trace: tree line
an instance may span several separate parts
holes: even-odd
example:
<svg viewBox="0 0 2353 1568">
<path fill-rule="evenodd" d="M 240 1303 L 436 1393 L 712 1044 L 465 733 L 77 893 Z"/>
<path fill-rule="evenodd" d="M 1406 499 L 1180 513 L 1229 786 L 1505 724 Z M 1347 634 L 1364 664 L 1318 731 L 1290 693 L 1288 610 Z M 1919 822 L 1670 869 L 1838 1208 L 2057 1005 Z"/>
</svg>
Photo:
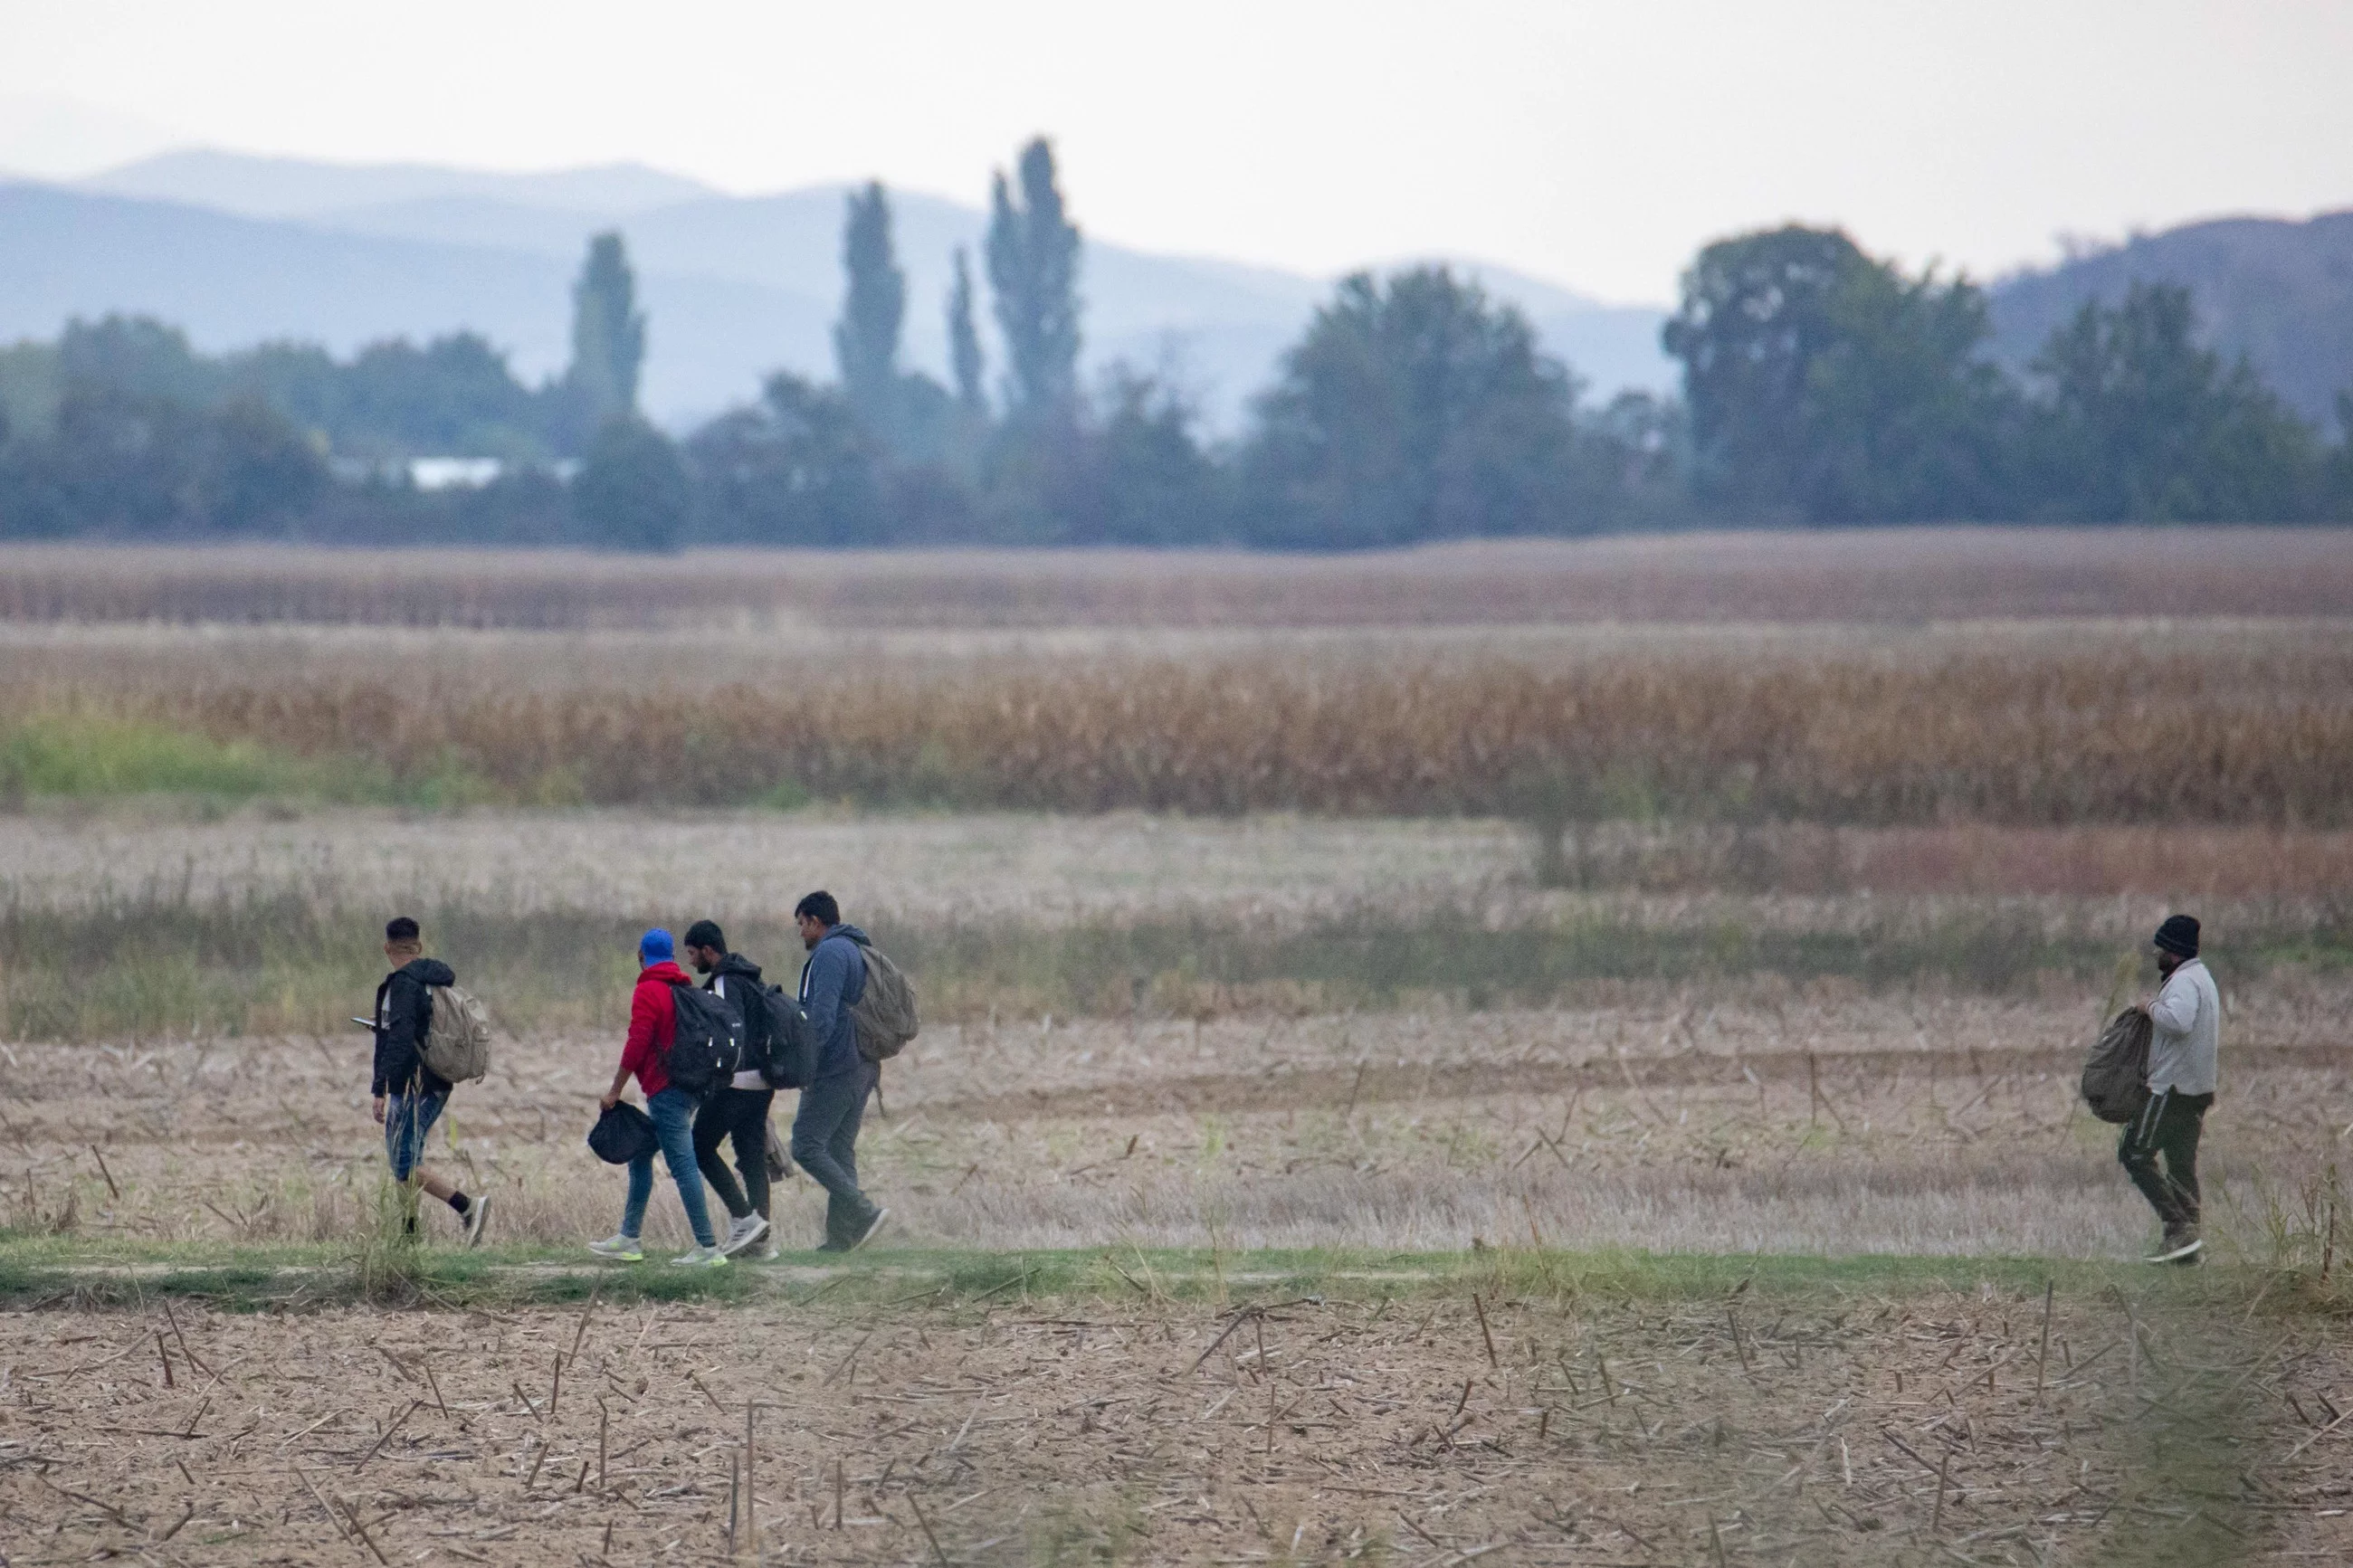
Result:
<svg viewBox="0 0 2353 1568">
<path fill-rule="evenodd" d="M 1683 368 L 1680 398 L 1629 393 L 1597 405 L 1572 368 L 1543 352 L 1525 316 L 1444 266 L 1346 277 L 1307 324 L 1233 439 L 1209 440 L 1182 384 L 1132 364 L 1082 378 L 1084 245 L 1042 138 L 994 178 L 978 270 L 959 248 L 944 300 L 949 384 L 902 363 L 908 298 L 886 190 L 873 183 L 847 196 L 832 381 L 777 371 L 747 403 L 675 437 L 638 411 L 649 327 L 621 236 L 594 237 L 575 285 L 569 366 L 532 387 L 478 334 L 377 343 L 342 362 L 314 345 L 279 342 L 208 357 L 170 326 L 140 317 L 71 322 L 55 342 L 0 348 L 0 532 L 16 537 L 412 539 L 665 550 L 697 542 L 839 546 L 960 542 L 1364 548 L 1473 536 L 1570 535 L 1728 522 L 2353 521 L 2353 391 L 2342 396 L 2333 440 L 2301 419 L 2247 366 L 2204 347 L 2187 291 L 2156 284 L 2081 309 L 2020 377 L 1990 360 L 1987 298 L 1975 283 L 1872 258 L 1841 231 L 1792 226 L 1712 243 L 1686 271 L 1663 345 Z M 499 478 L 478 487 L 419 488 L 406 459 L 454 453 L 501 459 Z M 1003 364 L 990 366 L 978 324 L 983 283 Z"/>
</svg>

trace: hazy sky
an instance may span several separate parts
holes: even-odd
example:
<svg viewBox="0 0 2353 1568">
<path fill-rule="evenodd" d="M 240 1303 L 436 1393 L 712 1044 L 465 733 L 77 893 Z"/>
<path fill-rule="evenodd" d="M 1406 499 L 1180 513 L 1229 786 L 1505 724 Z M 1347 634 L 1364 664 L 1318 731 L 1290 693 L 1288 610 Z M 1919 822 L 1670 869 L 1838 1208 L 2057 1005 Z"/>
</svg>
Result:
<svg viewBox="0 0 2353 1568">
<path fill-rule="evenodd" d="M 2056 255 L 2060 234 L 2106 237 L 2215 213 L 2305 214 L 2353 202 L 2353 3 L 2343 0 L 1857 0 L 1853 3 L 1231 0 L 841 4 L 470 0 L 0 0 L 0 166 L 59 174 L 171 142 L 360 161 L 419 160 L 518 169 L 637 159 L 746 192 L 862 175 L 977 202 L 991 169 L 1034 131 L 1055 137 L 1075 211 L 1088 231 L 1126 243 L 1324 271 L 1436 251 L 1492 259 L 1618 300 L 1664 300 L 1695 246 L 1724 232 L 1792 218 L 1844 223 L 1868 248 L 1989 272 Z"/>
</svg>

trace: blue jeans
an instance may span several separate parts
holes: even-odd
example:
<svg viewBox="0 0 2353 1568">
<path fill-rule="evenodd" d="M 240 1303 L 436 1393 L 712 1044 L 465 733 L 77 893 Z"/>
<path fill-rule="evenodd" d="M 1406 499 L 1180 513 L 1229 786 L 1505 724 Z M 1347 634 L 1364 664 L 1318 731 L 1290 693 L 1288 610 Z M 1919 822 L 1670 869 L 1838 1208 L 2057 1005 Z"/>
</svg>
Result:
<svg viewBox="0 0 2353 1568">
<path fill-rule="evenodd" d="M 860 1057 L 852 1070 L 818 1079 L 803 1089 L 791 1131 L 792 1159 L 828 1192 L 827 1241 L 839 1247 L 856 1240 L 872 1222 L 877 1206 L 861 1193 L 857 1177 L 855 1146 L 860 1127 L 864 1103 L 879 1079 L 879 1066 Z"/>
<path fill-rule="evenodd" d="M 707 1247 L 717 1244 L 705 1204 L 704 1184 L 694 1153 L 691 1127 L 698 1102 L 682 1089 L 670 1087 L 648 1099 L 647 1106 L 664 1160 L 679 1189 L 682 1205 L 698 1243 Z M 622 1234 L 634 1238 L 639 1237 L 653 1187 L 652 1156 L 649 1152 L 630 1161 Z"/>
<path fill-rule="evenodd" d="M 420 1162 L 428 1132 L 442 1112 L 449 1097 L 446 1091 L 436 1094 L 394 1094 L 388 1098 L 385 1127 L 385 1144 L 394 1181 L 408 1182 Z"/>
</svg>

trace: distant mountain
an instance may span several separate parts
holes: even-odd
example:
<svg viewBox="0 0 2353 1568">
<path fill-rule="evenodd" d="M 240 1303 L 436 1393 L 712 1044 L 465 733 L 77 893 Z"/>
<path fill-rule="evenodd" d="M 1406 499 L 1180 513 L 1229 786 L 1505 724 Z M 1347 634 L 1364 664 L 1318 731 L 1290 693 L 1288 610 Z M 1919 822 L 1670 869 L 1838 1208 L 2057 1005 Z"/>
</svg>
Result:
<svg viewBox="0 0 2353 1568">
<path fill-rule="evenodd" d="M 631 163 L 534 174 L 512 174 L 417 164 L 342 164 L 296 159 L 262 157 L 203 148 L 164 153 L 84 178 L 79 184 L 106 194 L 175 201 L 255 217 L 309 217 L 337 208 L 381 205 L 448 196 L 477 196 L 516 206 L 550 208 L 615 216 L 719 194 L 693 180 Z"/>
<path fill-rule="evenodd" d="M 2244 353 L 2273 388 L 2327 433 L 2335 431 L 2334 398 L 2339 391 L 2353 391 L 2353 210 L 2297 221 L 2247 218 L 2215 219 L 2133 238 L 2121 246 L 2077 257 L 2050 270 L 2023 273 L 1998 281 L 1990 290 L 1997 353 L 2021 370 L 2037 354 L 2051 333 L 2090 300 L 2120 300 L 2135 279 L 2179 284 L 2189 289 L 2210 342 L 2228 356 Z"/>
<path fill-rule="evenodd" d="M 0 339 L 53 334 L 68 316 L 142 310 L 182 323 L 208 350 L 287 336 L 316 340 L 343 353 L 384 335 L 427 336 L 470 327 L 510 351 L 519 373 L 534 379 L 560 369 L 568 350 L 569 285 L 588 234 L 617 226 L 627 235 L 650 322 L 644 399 L 657 418 L 685 424 L 749 396 L 772 368 L 831 375 L 830 325 L 838 309 L 843 185 L 740 199 L 638 165 L 516 175 L 409 165 L 353 167 L 195 151 L 164 154 L 67 186 L 0 185 Z M 1090 240 L 1083 259 L 1087 360 L 1097 369 L 1116 359 L 1172 374 L 1201 399 L 1213 428 L 1230 430 L 1332 286 L 1328 280 L 1212 259 L 1155 255 Z M 1466 264 L 1496 294 L 1525 310 L 1547 346 L 1585 377 L 1590 396 L 1672 385 L 1652 308 L 1608 306 L 1506 269 Z M 945 374 L 944 308 L 953 249 L 966 247 L 978 278 L 985 216 L 976 209 L 923 193 L 893 192 L 896 240 L 909 279 L 906 354 L 913 366 Z"/>
</svg>

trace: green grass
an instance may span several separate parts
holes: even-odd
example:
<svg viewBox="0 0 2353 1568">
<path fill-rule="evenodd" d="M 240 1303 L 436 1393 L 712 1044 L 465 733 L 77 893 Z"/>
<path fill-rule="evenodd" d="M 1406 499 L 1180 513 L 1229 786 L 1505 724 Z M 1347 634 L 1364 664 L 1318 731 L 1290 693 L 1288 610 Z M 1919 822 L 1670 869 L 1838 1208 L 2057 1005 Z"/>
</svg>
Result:
<svg viewBox="0 0 2353 1568">
<path fill-rule="evenodd" d="M 347 804 L 456 805 L 480 796 L 480 789 L 458 772 L 417 780 L 401 780 L 379 764 L 354 757 L 308 758 L 248 740 L 225 741 L 158 724 L 95 714 L 67 712 L 30 714 L 0 729 L 0 799 L 19 805 L 39 798 L 90 800 L 153 795 L 187 796 L 225 803 L 272 798 Z"/>
<path fill-rule="evenodd" d="M 780 1300 L 795 1306 L 968 1308 L 1039 1299 L 1235 1306 L 1306 1297 L 1367 1301 L 1480 1293 L 1568 1300 L 1677 1302 L 1726 1298 L 1793 1299 L 1846 1294 L 1883 1298 L 1985 1289 L 2038 1296 L 2048 1283 L 2070 1296 L 2119 1289 L 2137 1298 L 2182 1304 L 2246 1303 L 2258 1295 L 2277 1310 L 2293 1310 L 2310 1299 L 2267 1289 L 2276 1277 L 2258 1267 L 2156 1271 L 2139 1264 L 2000 1257 L 1715 1255 L 1534 1249 L 1408 1253 L 1337 1249 L 1229 1251 L 1124 1247 L 1000 1252 L 925 1248 L 880 1249 L 845 1259 L 812 1252 L 721 1270 L 598 1264 L 572 1247 L 491 1247 L 468 1253 L 429 1246 L 414 1251 L 407 1291 L 370 1289 L 357 1264 L 362 1243 L 262 1246 L 124 1243 L 0 1235 L 0 1304 L 19 1306 L 65 1300 L 87 1307 L 123 1307 L 164 1298 L 197 1299 L 233 1311 L 328 1306 L 374 1300 L 397 1305 L 450 1308 L 690 1300 L 741 1304 Z"/>
</svg>

